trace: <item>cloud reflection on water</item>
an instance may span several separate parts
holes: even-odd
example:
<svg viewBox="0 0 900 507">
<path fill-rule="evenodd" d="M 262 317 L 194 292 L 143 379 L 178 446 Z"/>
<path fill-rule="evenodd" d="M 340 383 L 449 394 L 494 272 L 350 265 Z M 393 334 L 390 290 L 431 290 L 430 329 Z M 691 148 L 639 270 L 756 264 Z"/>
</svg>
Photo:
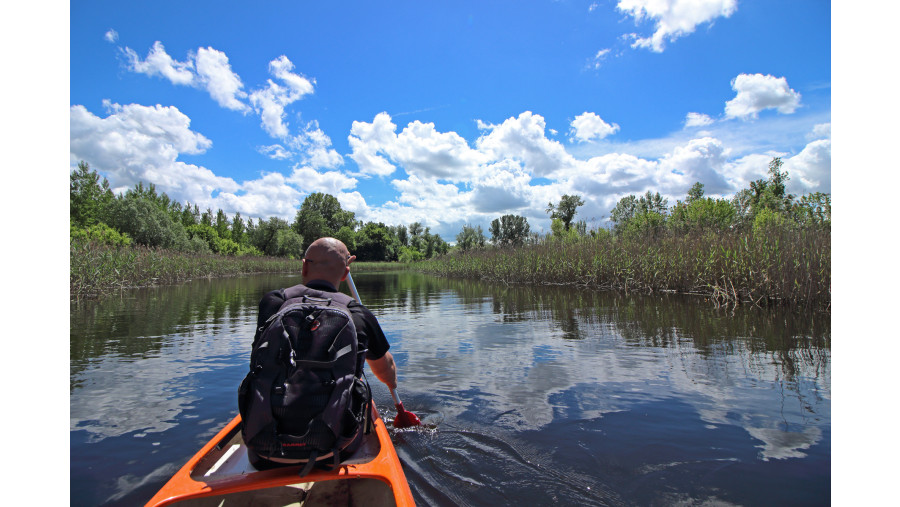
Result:
<svg viewBox="0 0 900 507">
<path fill-rule="evenodd" d="M 579 315 L 561 320 L 544 300 L 529 302 L 510 312 L 501 309 L 514 305 L 492 301 L 493 312 L 474 311 L 485 306 L 484 300 L 469 304 L 452 289 L 429 294 L 425 304 L 389 302 L 383 306 L 382 322 L 396 349 L 402 350 L 402 383 L 407 401 L 416 390 L 439 393 L 441 411 L 451 418 L 464 417 L 466 413 L 489 412 L 496 415 L 495 423 L 514 431 L 537 430 L 554 421 L 554 417 L 594 419 L 612 412 L 626 411 L 638 402 L 676 398 L 692 406 L 700 418 L 710 426 L 729 425 L 741 427 L 752 437 L 762 442 L 762 460 L 805 456 L 803 451 L 821 440 L 822 432 L 816 425 L 830 425 L 830 349 L 818 347 L 811 355 L 792 350 L 767 350 L 759 345 L 759 336 L 722 337 L 698 348 L 693 337 L 677 321 L 663 322 L 665 339 L 635 333 L 636 322 L 625 317 L 626 311 L 608 313 L 609 308 L 577 308 Z M 563 407 L 553 401 L 575 389 L 596 393 L 573 407 Z M 794 357 L 786 372 L 784 354 Z M 567 409 L 566 414 L 555 416 L 555 410 Z"/>
</svg>

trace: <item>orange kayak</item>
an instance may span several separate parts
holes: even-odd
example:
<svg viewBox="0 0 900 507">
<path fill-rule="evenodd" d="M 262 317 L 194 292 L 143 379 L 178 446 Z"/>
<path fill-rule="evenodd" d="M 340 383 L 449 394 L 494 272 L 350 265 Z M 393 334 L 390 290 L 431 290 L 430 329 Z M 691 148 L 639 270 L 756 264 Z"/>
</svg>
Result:
<svg viewBox="0 0 900 507">
<path fill-rule="evenodd" d="M 293 505 L 312 506 L 319 505 L 414 506 L 412 494 L 387 430 L 373 403 L 372 409 L 375 428 L 353 456 L 331 471 L 315 469 L 303 478 L 298 477 L 300 465 L 259 472 L 250 465 L 240 432 L 240 416 L 236 417 L 180 469 L 149 502 L 147 506 L 178 505 L 182 506 L 275 505 Z"/>
</svg>

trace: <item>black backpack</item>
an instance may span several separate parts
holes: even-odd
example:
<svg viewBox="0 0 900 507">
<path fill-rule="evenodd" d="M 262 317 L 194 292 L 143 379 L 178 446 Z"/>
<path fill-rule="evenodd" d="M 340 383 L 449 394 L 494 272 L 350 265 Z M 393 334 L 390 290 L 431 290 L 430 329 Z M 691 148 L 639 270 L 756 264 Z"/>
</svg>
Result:
<svg viewBox="0 0 900 507">
<path fill-rule="evenodd" d="M 276 458 L 279 462 L 306 463 L 300 475 L 306 475 L 318 462 L 339 464 L 342 450 L 352 443 L 360 431 L 369 432 L 369 407 L 371 393 L 363 375 L 364 350 L 358 350 L 356 329 L 348 308 L 352 298 L 342 293 L 323 292 L 298 285 L 281 291 L 284 301 L 278 312 L 267 319 L 253 345 L 250 360 L 250 371 L 240 385 L 238 395 L 239 409 L 242 420 L 242 437 L 249 450 L 263 458 Z"/>
</svg>

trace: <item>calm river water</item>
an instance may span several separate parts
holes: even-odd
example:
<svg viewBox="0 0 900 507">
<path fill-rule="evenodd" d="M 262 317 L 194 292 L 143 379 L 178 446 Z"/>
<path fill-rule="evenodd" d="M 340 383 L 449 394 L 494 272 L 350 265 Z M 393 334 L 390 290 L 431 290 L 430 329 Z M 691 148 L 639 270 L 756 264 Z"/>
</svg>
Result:
<svg viewBox="0 0 900 507">
<path fill-rule="evenodd" d="M 430 428 L 395 432 L 392 436 L 418 505 L 828 505 L 831 485 L 831 329 L 830 315 L 801 315 L 748 308 L 716 309 L 704 299 L 668 296 L 631 296 L 552 287 L 507 287 L 407 273 L 355 274 L 362 301 L 379 316 L 400 371 L 399 392 L 406 408 L 418 414 Z M 70 502 L 77 506 L 142 504 L 236 413 L 236 389 L 247 370 L 258 299 L 268 290 L 300 283 L 297 276 L 268 276 L 192 282 L 183 286 L 137 290 L 98 302 L 72 303 L 70 314 Z M 370 374 L 375 399 L 388 423 L 394 412 L 387 389 Z"/>
</svg>

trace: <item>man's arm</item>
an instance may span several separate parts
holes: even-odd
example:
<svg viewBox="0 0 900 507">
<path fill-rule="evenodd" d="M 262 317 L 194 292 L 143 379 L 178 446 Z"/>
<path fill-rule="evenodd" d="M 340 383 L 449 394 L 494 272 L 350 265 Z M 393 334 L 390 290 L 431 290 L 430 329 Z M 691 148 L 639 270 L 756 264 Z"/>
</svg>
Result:
<svg viewBox="0 0 900 507">
<path fill-rule="evenodd" d="M 366 360 L 372 371 L 379 380 L 393 390 L 397 388 L 397 374 L 394 360 L 390 352 L 386 352 L 380 359 L 368 359 Z"/>
</svg>

